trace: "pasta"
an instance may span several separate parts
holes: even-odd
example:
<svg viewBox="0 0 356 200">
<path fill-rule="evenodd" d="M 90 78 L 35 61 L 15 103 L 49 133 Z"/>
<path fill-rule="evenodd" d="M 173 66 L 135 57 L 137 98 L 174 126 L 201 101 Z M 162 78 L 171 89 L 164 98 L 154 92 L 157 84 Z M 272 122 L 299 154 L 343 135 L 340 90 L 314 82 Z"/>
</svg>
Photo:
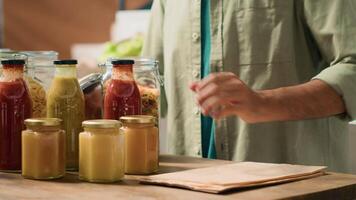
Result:
<svg viewBox="0 0 356 200">
<path fill-rule="evenodd" d="M 32 99 L 32 117 L 37 118 L 46 117 L 46 94 L 45 89 L 41 86 L 42 85 L 33 79 L 33 78 L 26 76 L 25 78 L 27 82 L 29 89 L 30 94 Z"/>
</svg>

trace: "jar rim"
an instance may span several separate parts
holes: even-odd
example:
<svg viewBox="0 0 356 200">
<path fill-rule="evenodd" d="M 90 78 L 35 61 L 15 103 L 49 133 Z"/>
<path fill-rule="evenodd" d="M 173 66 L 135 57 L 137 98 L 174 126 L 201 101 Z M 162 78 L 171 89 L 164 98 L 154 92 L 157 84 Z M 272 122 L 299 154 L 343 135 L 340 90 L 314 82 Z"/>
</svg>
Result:
<svg viewBox="0 0 356 200">
<path fill-rule="evenodd" d="M 98 119 L 97 119 L 95 120 L 87 120 L 82 122 L 82 126 L 85 128 L 120 128 L 121 126 L 121 122 L 117 120 Z"/>
<path fill-rule="evenodd" d="M 43 57 L 58 56 L 58 52 L 50 50 L 51 51 L 21 51 L 19 52 L 25 54 L 29 57 Z"/>
<path fill-rule="evenodd" d="M 120 118 L 120 121 L 125 124 L 155 124 L 156 122 L 156 118 L 154 116 L 148 115 L 130 115 L 128 116 L 124 116 Z"/>
<path fill-rule="evenodd" d="M 30 119 L 26 119 L 24 122 L 26 126 L 44 126 L 48 127 L 59 126 L 62 124 L 62 120 L 58 118 L 28 118 Z"/>
</svg>

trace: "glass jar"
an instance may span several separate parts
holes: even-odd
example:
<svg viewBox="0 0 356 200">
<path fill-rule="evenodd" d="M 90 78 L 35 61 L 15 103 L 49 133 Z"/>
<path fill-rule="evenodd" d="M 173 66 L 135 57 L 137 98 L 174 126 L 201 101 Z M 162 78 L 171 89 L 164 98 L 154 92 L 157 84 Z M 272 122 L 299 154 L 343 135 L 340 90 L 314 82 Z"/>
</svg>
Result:
<svg viewBox="0 0 356 200">
<path fill-rule="evenodd" d="M 26 67 L 27 71 L 27 75 L 33 79 L 43 87 L 46 91 L 49 89 L 50 85 L 55 73 L 55 67 L 53 63 L 54 61 L 58 59 L 58 52 L 54 51 L 21 51 L 23 52 L 18 52 L 27 56 L 27 65 Z"/>
<path fill-rule="evenodd" d="M 158 162 L 159 152 L 159 140 L 158 129 L 155 125 L 156 121 L 155 117 L 151 116 L 143 115 L 138 116 L 126 116 L 119 118 L 123 125 L 121 129 L 125 135 L 125 173 L 130 174 L 150 174 L 155 172 L 158 170 L 159 160 Z"/>
<path fill-rule="evenodd" d="M 26 55 L 27 57 L 26 74 L 25 78 L 29 86 L 29 90 L 33 101 L 33 118 L 41 118 L 46 117 L 46 91 L 49 87 L 54 75 L 55 67 L 54 69 L 53 61 L 57 59 L 58 53 L 54 51 L 24 51 L 19 52 Z"/>
<path fill-rule="evenodd" d="M 133 76 L 133 68 L 134 60 L 122 60 L 118 59 L 116 60 L 112 60 L 111 62 L 113 66 L 112 72 L 112 76 L 109 82 L 107 83 L 104 98 L 104 119 L 113 119 L 118 120 L 121 116 L 132 115 L 137 115 L 141 114 L 141 99 L 139 90 Z"/>
<path fill-rule="evenodd" d="M 103 98 L 104 100 L 103 93 L 103 88 L 101 80 L 102 76 L 102 74 L 98 73 L 92 73 L 80 79 L 79 81 L 82 92 L 83 90 L 85 101 L 85 120 L 98 119 L 102 119 L 103 117 Z"/>
<path fill-rule="evenodd" d="M 160 87 L 164 85 L 161 77 L 159 74 L 158 62 L 154 59 L 146 58 L 135 58 L 134 60 L 135 62 L 133 67 L 134 77 L 135 80 L 140 92 L 142 105 L 142 115 L 151 115 L 157 117 L 157 124 L 159 121 L 160 99 Z M 114 58 L 109 58 L 105 64 L 100 64 L 99 66 L 103 74 L 102 81 L 104 89 L 104 94 L 108 83 L 110 83 L 112 72 L 112 66 L 111 62 Z"/>
<path fill-rule="evenodd" d="M 32 112 L 32 103 L 27 85 L 23 78 L 25 60 L 2 60 L 1 63 L 3 67 L 3 72 L 0 78 L 0 154 L 0 170 L 7 171 L 14 171 L 21 170 L 21 133 L 24 128 L 24 119 L 31 118 Z"/>
<path fill-rule="evenodd" d="M 83 122 L 84 132 L 80 133 L 79 139 L 80 145 L 79 179 L 91 182 L 115 182 L 121 180 L 124 176 L 124 135 L 120 131 L 121 123 L 116 120 L 88 120 Z"/>
<path fill-rule="evenodd" d="M 79 142 L 79 134 L 82 130 L 82 123 L 85 117 L 85 113 L 84 96 L 79 84 L 77 77 L 76 60 L 59 60 L 54 62 L 56 68 L 55 75 L 50 88 L 48 92 L 47 99 L 47 118 L 59 118 L 63 120 L 63 128 L 66 133 L 66 163 L 68 170 L 78 170 Z"/>
<path fill-rule="evenodd" d="M 30 119 L 26 119 L 25 122 L 27 129 L 22 132 L 22 176 L 26 178 L 35 179 L 54 179 L 59 178 L 64 176 L 65 172 L 65 132 L 61 128 L 61 124 L 62 120 L 55 118 L 32 118 Z"/>
</svg>

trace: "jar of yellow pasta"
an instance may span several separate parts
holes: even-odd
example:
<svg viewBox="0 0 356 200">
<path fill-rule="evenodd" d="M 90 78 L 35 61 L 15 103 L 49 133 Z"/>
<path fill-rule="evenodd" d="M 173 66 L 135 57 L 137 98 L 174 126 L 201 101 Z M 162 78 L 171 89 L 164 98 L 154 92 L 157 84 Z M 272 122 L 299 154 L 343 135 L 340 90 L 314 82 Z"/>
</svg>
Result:
<svg viewBox="0 0 356 200">
<path fill-rule="evenodd" d="M 158 129 L 155 125 L 156 121 L 156 117 L 145 115 L 138 115 L 134 116 L 126 116 L 119 118 L 123 125 L 121 129 L 125 135 L 125 174 L 150 174 L 155 172 L 158 170 L 159 160 L 158 162 L 159 150 L 159 140 Z"/>
<path fill-rule="evenodd" d="M 55 68 L 53 62 L 55 59 L 57 61 L 58 53 L 54 51 L 23 51 L 19 53 L 26 55 L 27 57 L 26 69 L 25 73 L 26 73 L 25 79 L 27 82 L 32 100 L 32 109 L 33 117 L 37 118 L 40 117 L 46 117 L 46 92 L 48 89 L 54 76 L 54 72 Z"/>
<path fill-rule="evenodd" d="M 79 179 L 90 182 L 115 182 L 121 180 L 124 176 L 124 135 L 120 132 L 121 122 L 114 120 L 88 120 L 83 122 L 84 132 L 80 133 L 79 138 Z"/>
</svg>

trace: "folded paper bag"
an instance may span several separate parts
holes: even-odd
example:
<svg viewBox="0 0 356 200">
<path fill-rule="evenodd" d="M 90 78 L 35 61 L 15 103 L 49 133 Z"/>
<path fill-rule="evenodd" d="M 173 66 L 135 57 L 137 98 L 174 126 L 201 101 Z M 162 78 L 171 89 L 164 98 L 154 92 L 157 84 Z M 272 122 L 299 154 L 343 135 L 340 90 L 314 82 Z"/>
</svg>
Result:
<svg viewBox="0 0 356 200">
<path fill-rule="evenodd" d="M 238 163 L 228 164 L 204 168 L 195 169 L 171 173 L 150 176 L 141 178 L 140 182 L 148 184 L 153 184 L 171 186 L 185 188 L 200 191 L 214 193 L 220 193 L 229 190 L 257 186 L 280 183 L 304 179 L 313 177 L 323 175 L 326 167 L 322 166 L 308 166 L 285 164 L 255 163 L 257 162 L 240 162 Z"/>
</svg>

